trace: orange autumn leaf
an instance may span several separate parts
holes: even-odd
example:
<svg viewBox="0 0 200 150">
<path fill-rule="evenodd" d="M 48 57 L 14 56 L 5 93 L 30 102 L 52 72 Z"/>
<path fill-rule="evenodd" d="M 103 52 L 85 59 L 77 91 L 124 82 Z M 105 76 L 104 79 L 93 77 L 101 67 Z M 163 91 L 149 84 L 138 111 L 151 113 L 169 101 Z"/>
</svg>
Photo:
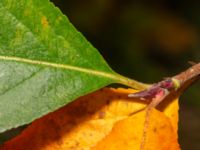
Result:
<svg viewBox="0 0 200 150">
<path fill-rule="evenodd" d="M 137 91 L 130 89 L 121 89 L 106 88 L 82 97 L 62 108 L 35 121 L 19 135 L 1 146 L 0 150 L 75 150 L 121 150 L 119 149 L 128 150 L 138 150 L 141 143 L 145 117 L 144 109 L 147 103 L 141 100 L 128 98 L 127 95 Z M 160 111 L 154 109 L 150 116 L 150 123 L 148 128 L 147 137 L 145 144 L 145 149 L 152 150 L 162 149 L 165 150 L 176 150 L 180 149 L 177 140 L 178 106 L 178 100 L 170 98 L 168 103 L 164 103 Z"/>
<path fill-rule="evenodd" d="M 119 149 L 128 150 L 138 150 L 140 149 L 141 141 L 143 133 L 143 126 L 140 126 L 144 123 L 145 113 L 146 112 L 142 111 L 137 114 L 127 118 L 120 121 L 115 124 L 112 130 L 101 142 L 97 144 L 93 150 L 115 150 Z M 176 133 L 174 130 L 168 117 L 167 117 L 162 113 L 158 111 L 154 110 L 153 110 L 151 114 L 150 123 L 148 129 L 147 136 L 147 140 L 145 145 L 145 149 L 152 150 L 175 150 L 179 149 L 179 146 L 177 142 Z"/>
</svg>

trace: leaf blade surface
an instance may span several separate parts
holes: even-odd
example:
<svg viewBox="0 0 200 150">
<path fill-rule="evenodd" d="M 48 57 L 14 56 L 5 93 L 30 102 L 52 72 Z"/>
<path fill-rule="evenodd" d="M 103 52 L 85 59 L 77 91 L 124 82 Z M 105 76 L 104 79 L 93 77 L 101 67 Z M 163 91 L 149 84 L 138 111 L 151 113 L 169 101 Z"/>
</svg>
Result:
<svg viewBox="0 0 200 150">
<path fill-rule="evenodd" d="M 0 20 L 1 24 L 0 33 L 0 70 L 1 68 L 0 81 L 0 132 L 28 123 L 35 119 L 64 105 L 81 96 L 114 82 L 118 82 L 118 75 L 113 72 L 95 48 L 76 30 L 65 16 L 47 0 L 21 0 L 17 1 L 13 0 L 0 0 Z"/>
</svg>

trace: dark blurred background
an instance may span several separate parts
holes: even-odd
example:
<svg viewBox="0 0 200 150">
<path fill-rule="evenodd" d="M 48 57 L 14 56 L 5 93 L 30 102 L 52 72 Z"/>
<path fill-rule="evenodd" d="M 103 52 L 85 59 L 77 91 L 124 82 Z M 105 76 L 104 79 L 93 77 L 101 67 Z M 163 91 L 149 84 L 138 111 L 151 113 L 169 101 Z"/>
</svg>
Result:
<svg viewBox="0 0 200 150">
<path fill-rule="evenodd" d="M 176 74 L 190 66 L 189 61 L 199 62 L 200 58 L 200 1 L 196 0 L 52 0 L 55 5 L 59 7 L 64 14 L 66 14 L 74 26 L 98 49 L 105 59 L 116 72 L 137 80 L 150 83 L 157 82 L 165 77 L 172 76 Z M 180 107 L 179 140 L 182 150 L 200 150 L 200 81 L 188 89 L 180 98 Z M 0 142 L 5 141 L 13 132 L 9 131 L 0 137 Z M 21 132 L 18 129 L 15 134 Z"/>
<path fill-rule="evenodd" d="M 65 15 L 66 14 L 72 23 L 100 52 L 113 69 L 119 73 L 140 81 L 150 83 L 158 81 L 165 77 L 171 76 L 176 74 L 190 66 L 189 61 L 199 62 L 200 58 L 200 1 L 196 0 L 52 0 L 62 11 Z M 180 98 L 180 116 L 179 141 L 183 150 L 200 150 L 200 103 L 200 81 L 188 89 Z"/>
</svg>

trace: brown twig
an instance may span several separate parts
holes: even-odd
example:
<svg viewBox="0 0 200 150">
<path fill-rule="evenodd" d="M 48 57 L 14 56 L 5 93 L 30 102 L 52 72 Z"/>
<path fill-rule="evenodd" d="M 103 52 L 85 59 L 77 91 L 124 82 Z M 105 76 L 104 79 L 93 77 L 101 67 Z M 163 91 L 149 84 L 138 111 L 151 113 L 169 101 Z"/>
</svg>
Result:
<svg viewBox="0 0 200 150">
<path fill-rule="evenodd" d="M 144 126 L 143 131 L 142 142 L 141 140 L 140 150 L 144 150 L 145 149 L 146 137 L 149 124 L 150 113 L 153 108 L 154 108 L 167 97 L 171 94 L 176 92 L 176 93 L 180 94 L 188 87 L 194 82 L 198 80 L 200 77 L 200 63 L 197 63 L 185 71 L 184 71 L 179 74 L 174 76 L 175 77 L 168 78 L 164 80 L 154 84 L 149 88 L 143 91 L 129 95 L 129 97 L 136 97 L 141 99 L 142 100 L 151 100 L 150 104 L 147 106 L 146 111 Z"/>
<path fill-rule="evenodd" d="M 194 82 L 200 78 L 200 63 L 198 63 L 194 65 L 185 71 L 184 71 L 177 75 L 172 78 L 174 78 L 180 81 L 180 86 L 179 90 L 183 91 L 184 90 L 188 87 Z"/>
</svg>

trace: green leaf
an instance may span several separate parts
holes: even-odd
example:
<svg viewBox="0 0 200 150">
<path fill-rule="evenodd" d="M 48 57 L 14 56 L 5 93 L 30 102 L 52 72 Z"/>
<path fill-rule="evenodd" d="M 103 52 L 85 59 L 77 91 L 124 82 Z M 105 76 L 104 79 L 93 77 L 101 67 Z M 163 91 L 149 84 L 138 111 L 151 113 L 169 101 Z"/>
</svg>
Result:
<svg viewBox="0 0 200 150">
<path fill-rule="evenodd" d="M 41 117 L 49 112 L 53 111 L 79 97 L 113 83 L 121 83 L 127 85 L 133 85 L 134 87 L 143 88 L 143 85 L 133 80 L 130 80 L 115 73 L 110 68 L 95 48 L 78 32 L 76 30 L 65 16 L 47 0 L 0 0 L 0 21 L 1 25 L 0 30 L 0 132 L 29 123 L 35 119 Z"/>
</svg>

